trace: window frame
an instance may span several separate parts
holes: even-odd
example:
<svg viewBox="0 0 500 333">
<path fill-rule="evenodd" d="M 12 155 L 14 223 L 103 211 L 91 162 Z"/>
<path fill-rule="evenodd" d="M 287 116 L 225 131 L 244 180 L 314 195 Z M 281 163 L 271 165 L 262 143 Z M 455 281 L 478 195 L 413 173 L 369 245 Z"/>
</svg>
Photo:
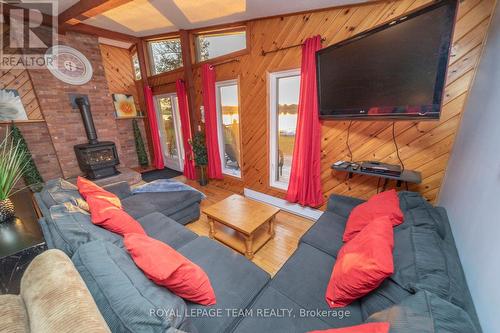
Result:
<svg viewBox="0 0 500 333">
<path fill-rule="evenodd" d="M 221 99 L 220 88 L 230 86 L 236 85 L 237 89 L 238 106 L 239 130 L 239 141 L 240 145 L 239 150 L 239 158 L 241 162 L 241 131 L 240 92 L 240 87 L 238 79 L 230 79 L 232 80 L 216 81 L 216 103 L 217 125 L 217 130 L 219 149 L 219 153 L 221 161 L 222 173 L 225 175 L 234 177 L 240 179 L 242 178 L 242 174 L 241 165 L 238 171 L 230 169 L 225 168 L 225 149 L 223 127 L 223 121 L 221 103 Z"/>
<path fill-rule="evenodd" d="M 165 37 L 146 40 L 146 46 L 148 57 L 147 56 L 148 62 L 149 72 L 151 77 L 173 72 L 178 71 L 182 71 L 185 65 L 184 60 L 182 53 L 182 41 L 181 36 L 177 35 L 171 36 L 165 36 Z M 160 73 L 156 73 L 152 47 L 152 43 L 164 41 L 168 41 L 169 40 L 179 40 L 181 48 L 181 54 L 182 66 Z"/>
<path fill-rule="evenodd" d="M 131 53 L 130 59 L 131 58 L 132 69 L 133 73 L 134 81 L 141 81 L 143 76 L 143 74 L 140 67 L 140 62 L 139 55 L 136 49 Z M 137 78 L 136 71 L 135 63 L 134 62 L 134 58 L 137 58 L 138 63 L 139 67 L 139 78 Z"/>
<path fill-rule="evenodd" d="M 198 30 L 192 31 L 191 35 L 192 57 L 192 62 L 196 65 L 200 65 L 211 62 L 217 62 L 223 60 L 240 56 L 249 53 L 250 49 L 250 39 L 249 30 L 247 25 L 238 25 L 240 26 L 227 27 L 218 29 L 210 30 Z M 229 53 L 205 60 L 201 61 L 198 58 L 198 51 L 197 38 L 201 35 L 209 36 L 212 35 L 228 34 L 235 32 L 245 32 L 245 48 Z"/>
<path fill-rule="evenodd" d="M 276 180 L 276 173 L 278 161 L 278 142 L 279 130 L 278 125 L 279 109 L 278 105 L 279 101 L 278 80 L 282 78 L 297 76 L 301 77 L 300 68 L 268 73 L 269 91 L 269 166 L 269 186 L 272 188 L 287 191 L 290 182 L 285 182 Z"/>
</svg>

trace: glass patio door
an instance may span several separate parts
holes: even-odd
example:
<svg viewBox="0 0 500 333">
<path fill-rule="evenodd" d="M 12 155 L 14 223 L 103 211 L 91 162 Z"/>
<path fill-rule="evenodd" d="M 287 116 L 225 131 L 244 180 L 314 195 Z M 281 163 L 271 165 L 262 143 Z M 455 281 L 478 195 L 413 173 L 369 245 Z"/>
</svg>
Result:
<svg viewBox="0 0 500 333">
<path fill-rule="evenodd" d="M 158 124 L 160 137 L 162 144 L 163 156 L 166 167 L 182 172 L 184 165 L 184 152 L 182 140 L 182 135 L 180 119 L 178 107 L 178 102 L 176 94 L 167 94 L 155 96 L 156 104 L 156 108 L 158 119 Z"/>
</svg>

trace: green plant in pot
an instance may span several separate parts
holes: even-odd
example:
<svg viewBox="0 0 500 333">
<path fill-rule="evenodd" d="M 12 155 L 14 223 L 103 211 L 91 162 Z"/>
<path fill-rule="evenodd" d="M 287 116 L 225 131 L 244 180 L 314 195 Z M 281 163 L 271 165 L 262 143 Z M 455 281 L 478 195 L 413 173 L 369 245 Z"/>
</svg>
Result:
<svg viewBox="0 0 500 333">
<path fill-rule="evenodd" d="M 15 209 L 10 197 L 19 191 L 14 191 L 14 187 L 19 180 L 23 175 L 28 165 L 25 151 L 22 148 L 19 143 L 11 139 L 8 130 L 6 136 L 0 144 L 0 223 L 6 222 L 12 219 L 15 215 Z"/>
<path fill-rule="evenodd" d="M 192 147 L 194 156 L 194 161 L 199 170 L 199 181 L 200 185 L 204 186 L 208 184 L 208 179 L 206 169 L 208 162 L 208 158 L 206 146 L 204 133 L 200 132 L 196 132 L 193 137 L 189 142 Z"/>
</svg>

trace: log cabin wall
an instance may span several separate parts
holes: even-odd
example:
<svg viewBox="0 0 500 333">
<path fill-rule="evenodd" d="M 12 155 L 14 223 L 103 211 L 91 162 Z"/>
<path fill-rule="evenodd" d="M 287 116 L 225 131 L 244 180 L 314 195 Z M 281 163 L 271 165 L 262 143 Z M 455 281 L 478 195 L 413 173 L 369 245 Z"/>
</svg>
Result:
<svg viewBox="0 0 500 333">
<path fill-rule="evenodd" d="M 222 187 L 241 192 L 244 187 L 279 197 L 284 197 L 284 192 L 269 187 L 269 158 L 268 145 L 269 129 L 266 124 L 269 120 L 269 99 L 267 73 L 291 69 L 300 68 L 301 56 L 300 47 L 262 56 L 261 51 L 301 43 L 308 37 L 319 34 L 326 39 L 322 46 L 328 46 L 432 2 L 427 0 L 402 0 L 400 1 L 377 2 L 322 11 L 250 21 L 248 25 L 250 36 L 250 53 L 239 57 L 240 61 L 219 66 L 216 70 L 217 81 L 239 78 L 240 85 L 240 122 L 242 137 L 242 180 L 227 176 L 221 181 L 211 181 Z M 401 121 L 394 123 L 399 151 L 407 169 L 422 171 L 423 184 L 410 186 L 410 190 L 419 191 L 429 200 L 434 202 L 438 196 L 470 86 L 472 82 L 486 37 L 489 24 L 496 0 L 465 0 L 460 3 L 453 42 L 442 113 L 440 121 L 417 122 L 413 121 Z M 348 121 L 322 121 L 322 146 L 321 181 L 325 198 L 332 193 L 367 198 L 377 191 L 377 181 L 376 177 L 355 176 L 347 182 L 346 174 L 332 171 L 329 165 L 338 160 L 350 160 L 346 145 Z M 374 160 L 398 164 L 392 136 L 392 121 L 356 121 L 352 123 L 349 141 L 355 161 Z M 200 69 L 194 66 L 197 116 L 202 103 Z"/>
</svg>

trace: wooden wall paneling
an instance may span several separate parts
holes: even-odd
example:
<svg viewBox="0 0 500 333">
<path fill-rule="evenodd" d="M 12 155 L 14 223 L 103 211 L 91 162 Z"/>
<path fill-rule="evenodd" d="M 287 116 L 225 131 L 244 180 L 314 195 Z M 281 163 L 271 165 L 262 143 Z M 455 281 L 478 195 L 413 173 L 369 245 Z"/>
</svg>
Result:
<svg viewBox="0 0 500 333">
<path fill-rule="evenodd" d="M 104 44 L 100 44 L 101 51 L 105 73 L 108 84 L 109 90 L 111 94 L 118 93 L 132 95 L 134 99 L 137 109 L 141 110 L 140 101 L 136 85 L 134 71 L 131 60 L 131 55 L 128 49 L 121 48 Z"/>
<path fill-rule="evenodd" d="M 24 69 L 16 69 L 12 68 L 10 69 L 3 69 L 0 73 L 0 89 L 14 89 L 18 91 L 20 97 L 28 117 L 28 121 L 43 121 L 44 119 L 41 111 L 39 102 L 34 90 L 28 71 Z"/>
<path fill-rule="evenodd" d="M 240 77 L 241 123 L 244 183 L 236 183 L 227 177 L 216 185 L 239 191 L 243 186 L 282 198 L 284 192 L 269 188 L 268 151 L 268 129 L 264 125 L 268 120 L 268 98 L 267 73 L 300 67 L 301 48 L 291 49 L 262 56 L 260 51 L 301 43 L 305 38 L 318 34 L 326 39 L 324 46 L 330 45 L 431 3 L 431 0 L 403 0 L 371 3 L 308 13 L 250 21 L 250 54 L 239 56 L 240 62 L 217 67 L 217 80 Z M 445 92 L 441 121 L 423 122 L 404 121 L 395 123 L 396 140 L 406 167 L 422 171 L 423 183 L 409 188 L 420 191 L 428 200 L 435 201 L 439 191 L 470 86 L 473 80 L 495 4 L 495 0 L 465 0 L 460 2 Z M 344 173 L 333 172 L 329 166 L 336 160 L 349 160 L 346 139 L 349 121 L 322 121 L 322 158 L 321 175 L 324 196 L 336 193 L 366 198 L 377 190 L 377 179 L 358 175 L 347 181 Z M 349 141 L 355 160 L 375 159 L 391 163 L 398 163 L 392 136 L 392 121 L 375 122 L 358 121 L 352 123 Z M 195 69 L 194 74 L 196 95 L 195 100 L 197 111 L 201 103 L 201 82 L 199 71 Z"/>
</svg>

